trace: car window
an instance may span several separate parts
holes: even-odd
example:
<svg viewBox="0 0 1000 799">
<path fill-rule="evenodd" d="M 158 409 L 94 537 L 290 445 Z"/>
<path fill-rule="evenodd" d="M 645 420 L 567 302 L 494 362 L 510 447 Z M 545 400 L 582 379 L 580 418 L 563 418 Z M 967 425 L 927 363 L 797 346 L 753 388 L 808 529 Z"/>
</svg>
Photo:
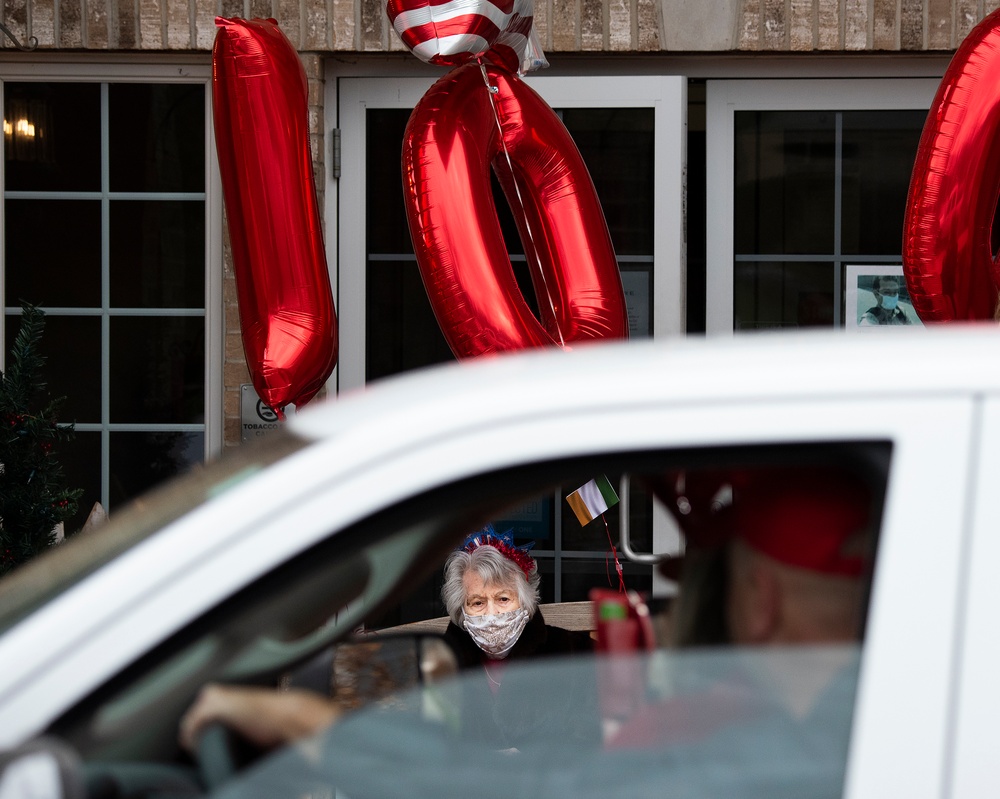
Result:
<svg viewBox="0 0 1000 799">
<path fill-rule="evenodd" d="M 825 787 L 838 786 L 844 772 L 858 661 L 863 648 L 868 584 L 875 564 L 882 503 L 892 459 L 892 446 L 885 441 L 809 442 L 796 444 L 632 450 L 525 463 L 474 475 L 398 501 L 328 537 L 196 620 L 55 722 L 48 732 L 71 743 L 84 757 L 191 763 L 177 746 L 176 723 L 203 684 L 211 680 L 277 687 L 288 675 L 355 631 L 378 637 L 380 629 L 403 622 L 443 617 L 440 570 L 447 555 L 469 534 L 487 523 L 510 520 L 512 510 L 556 496 L 562 503 L 567 492 L 602 474 L 618 486 L 623 476 L 648 501 L 630 504 L 630 521 L 639 526 L 653 504 L 666 512 L 685 546 L 655 567 L 673 587 L 669 595 L 653 597 L 640 585 L 656 618 L 655 654 L 578 655 L 563 663 L 533 662 L 508 668 L 519 701 L 498 711 L 481 673 L 471 673 L 391 705 L 415 708 L 409 717 L 352 712 L 320 744 L 327 762 L 317 765 L 316 748 L 308 750 L 322 784 L 355 797 L 422 791 L 396 763 L 426 760 L 427 790 L 438 784 L 445 795 L 473 790 L 473 783 L 434 782 L 432 774 L 448 768 L 466 775 L 478 759 L 493 757 L 495 747 L 474 747 L 473 719 L 508 713 L 509 745 L 533 765 L 496 776 L 505 793 L 526 793 L 534 778 L 554 787 L 565 782 L 574 793 L 613 787 L 596 769 L 631 761 L 638 773 L 668 749 L 686 746 L 677 763 L 697 757 L 708 775 L 715 774 L 712 749 L 691 748 L 725 740 L 749 763 L 767 748 L 806 747 L 803 762 Z M 814 473 L 813 483 L 847 475 L 865 485 L 865 523 L 846 558 L 859 564 L 849 629 L 838 642 L 780 648 L 736 643 L 721 592 L 730 565 L 723 551 L 736 495 L 758 481 L 778 490 Z M 303 786 L 292 765 L 304 753 L 294 751 L 260 764 L 260 790 L 249 776 L 241 795 L 288 793 Z M 622 508 L 578 528 L 594 540 L 607 539 L 606 572 L 590 584 L 617 590 L 614 565 Z M 828 514 L 801 512 L 782 528 L 808 545 Z M 572 764 L 595 777 L 592 785 L 577 777 Z M 768 693 L 801 685 L 789 698 Z M 318 685 L 346 682 L 335 674 Z M 830 679 L 819 685 L 809 681 L 822 673 Z M 815 752 L 810 724 L 817 719 Z M 479 697 L 462 687 L 478 684 Z M 624 588 L 636 589 L 628 573 Z M 337 770 L 346 758 L 351 771 Z M 144 735 L 133 734 L 140 719 Z M 823 749 L 827 735 L 837 742 Z"/>
<path fill-rule="evenodd" d="M 882 502 L 891 461 L 891 447 L 884 442 L 812 443 L 800 446 L 723 448 L 623 454 L 598 460 L 583 459 L 492 477 L 492 491 L 475 482 L 449 494 L 458 521 L 473 511 L 467 524 L 510 518 L 509 509 L 581 483 L 587 474 L 607 474 L 615 485 L 622 476 L 670 512 L 687 547 L 658 566 L 675 584 L 672 596 L 648 603 L 653 610 L 657 643 L 655 652 L 607 652 L 513 663 L 503 669 L 503 686 L 495 693 L 481 674 L 471 668 L 452 682 L 407 694 L 388 707 L 364 708 L 350 715 L 307 746 L 278 754 L 231 788 L 240 796 L 264 794 L 275 789 L 361 797 L 394 795 L 461 796 L 484 792 L 499 796 L 834 796 L 842 795 L 865 628 L 866 602 L 877 549 Z M 787 487 L 814 479 L 829 481 L 828 496 L 841 490 L 840 478 L 866 489 L 858 495 L 865 521 L 835 562 L 851 571 L 850 588 L 835 574 L 815 610 L 825 614 L 845 589 L 851 612 L 837 615 L 839 639 L 768 645 L 738 641 L 720 594 L 733 566 L 721 547 L 733 521 L 730 513 L 749 486 L 768 485 L 770 503 Z M 826 510 L 798 508 L 796 518 L 781 523 L 810 558 L 822 535 Z M 418 593 L 439 590 L 439 573 L 416 589 Z M 617 541 L 619 520 L 610 534 Z M 448 506 L 441 494 L 433 502 Z"/>
<path fill-rule="evenodd" d="M 836 797 L 842 794 L 859 660 L 858 645 L 793 647 L 775 652 L 766 649 L 658 651 L 651 654 L 557 658 L 509 666 L 503 679 L 516 688 L 516 704 L 506 710 L 510 727 L 531 726 L 534 732 L 514 748 L 496 749 L 477 737 L 476 717 L 497 712 L 476 674 L 467 673 L 448 683 L 405 693 L 394 703 L 361 710 L 307 743 L 276 755 L 219 792 L 217 796 L 263 796 L 295 789 L 303 795 L 342 795 L 362 799 L 399 795 L 431 799 L 474 795 L 596 798 L 620 795 L 647 797 Z M 629 689 L 633 700 L 626 708 L 619 702 L 623 689 Z"/>
</svg>

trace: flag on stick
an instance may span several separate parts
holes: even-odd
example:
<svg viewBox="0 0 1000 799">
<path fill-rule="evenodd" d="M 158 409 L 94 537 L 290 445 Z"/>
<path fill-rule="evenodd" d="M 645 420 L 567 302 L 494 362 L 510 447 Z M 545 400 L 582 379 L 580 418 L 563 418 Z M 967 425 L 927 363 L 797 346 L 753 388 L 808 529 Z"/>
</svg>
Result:
<svg viewBox="0 0 1000 799">
<path fill-rule="evenodd" d="M 567 496 L 566 499 L 583 527 L 619 502 L 617 495 L 606 476 L 602 475 L 598 478 L 592 480 Z"/>
</svg>

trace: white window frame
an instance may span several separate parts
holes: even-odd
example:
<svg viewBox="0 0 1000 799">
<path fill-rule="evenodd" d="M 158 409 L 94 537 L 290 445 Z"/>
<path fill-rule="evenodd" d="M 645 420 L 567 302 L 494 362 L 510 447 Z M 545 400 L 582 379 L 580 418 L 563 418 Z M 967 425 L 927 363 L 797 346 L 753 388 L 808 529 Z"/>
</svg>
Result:
<svg viewBox="0 0 1000 799">
<path fill-rule="evenodd" d="M 0 108 L 3 101 L 3 83 L 33 81 L 139 83 L 202 83 L 205 87 L 205 319 L 205 386 L 204 407 L 205 459 L 213 459 L 222 453 L 224 442 L 224 387 L 223 383 L 224 335 L 222 188 L 215 141 L 212 108 L 212 70 L 209 58 L 162 59 L 151 62 L 138 62 L 132 58 L 112 58 L 99 63 L 89 59 L 62 58 L 58 61 L 33 61 L 22 58 L 10 61 L 3 60 L 0 82 Z M 4 248 L 0 247 L 0 296 L 3 296 L 5 273 Z M 2 324 L 0 325 L 0 369 L 7 350 Z M 101 366 L 106 396 L 108 375 L 106 361 Z M 3 162 L 0 158 L 0 186 L 4 185 Z M 0 219 L 3 212 L 3 193 L 0 191 Z M 108 490 L 102 478 L 102 495 Z M 102 466 L 102 475 L 108 470 Z"/>
<path fill-rule="evenodd" d="M 709 80 L 706 84 L 706 211 L 707 229 L 706 252 L 706 334 L 733 335 L 734 269 L 734 116 L 737 111 L 781 110 L 786 111 L 832 111 L 929 109 L 940 80 L 936 78 L 893 78 L 895 79 Z"/>
<path fill-rule="evenodd" d="M 654 337 L 685 334 L 686 252 L 684 205 L 686 166 L 687 78 L 676 76 L 630 76 L 566 77 L 532 73 L 525 79 L 553 108 L 608 107 L 653 107 L 656 136 L 654 191 L 655 200 L 653 253 L 655 268 L 653 296 Z M 365 383 L 365 324 L 366 258 L 364 237 L 352 232 L 365 230 L 366 189 L 364 120 L 366 108 L 412 108 L 443 71 L 431 77 L 368 78 L 362 77 L 327 81 L 327 129 L 340 129 L 342 171 L 338 181 L 328 174 L 325 228 L 328 232 L 328 250 L 338 253 L 332 281 L 336 289 L 339 330 L 339 360 L 333 384 L 339 392 L 359 388 Z M 341 231 L 336 246 L 331 246 L 329 231 Z M 398 162 L 401 154 L 393 152 L 384 156 Z"/>
</svg>

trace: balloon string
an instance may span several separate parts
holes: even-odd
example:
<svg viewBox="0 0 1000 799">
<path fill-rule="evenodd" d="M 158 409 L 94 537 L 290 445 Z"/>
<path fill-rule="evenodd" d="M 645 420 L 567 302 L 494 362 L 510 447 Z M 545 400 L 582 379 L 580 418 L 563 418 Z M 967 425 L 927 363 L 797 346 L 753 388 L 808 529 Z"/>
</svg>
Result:
<svg viewBox="0 0 1000 799">
<path fill-rule="evenodd" d="M 612 540 L 606 517 L 602 513 L 601 517 L 604 522 L 609 543 L 610 549 L 610 554 L 614 559 L 619 585 L 618 590 L 622 593 L 626 593 L 626 588 L 623 577 L 623 569 L 619 559 L 617 551 Z M 609 586 L 613 584 L 608 569 L 608 556 L 606 556 L 606 573 L 608 578 Z"/>
<path fill-rule="evenodd" d="M 552 315 L 552 319 L 556 329 L 560 346 L 565 346 L 565 342 L 558 319 L 553 298 L 537 255 L 538 252 L 530 222 L 525 211 L 525 206 L 514 171 L 511 157 L 507 147 L 500 118 L 495 99 L 495 95 L 499 93 L 499 86 L 495 86 L 490 83 L 485 64 L 479 57 L 477 60 L 486 86 L 498 132 L 501 146 L 509 169 L 512 181 L 523 218 L 532 253 L 536 261 L 536 271 L 541 279 Z"/>
</svg>

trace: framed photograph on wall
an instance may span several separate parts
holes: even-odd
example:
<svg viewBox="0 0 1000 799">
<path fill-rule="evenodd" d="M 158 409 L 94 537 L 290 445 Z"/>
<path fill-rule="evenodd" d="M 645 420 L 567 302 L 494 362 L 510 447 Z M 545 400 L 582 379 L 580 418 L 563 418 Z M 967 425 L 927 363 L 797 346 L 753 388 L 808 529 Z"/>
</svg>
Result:
<svg viewBox="0 0 1000 799">
<path fill-rule="evenodd" d="M 845 327 L 849 330 L 868 330 L 883 327 L 917 327 L 923 325 L 913 308 L 903 274 L 902 265 L 863 264 L 865 265 L 846 265 Z"/>
</svg>

